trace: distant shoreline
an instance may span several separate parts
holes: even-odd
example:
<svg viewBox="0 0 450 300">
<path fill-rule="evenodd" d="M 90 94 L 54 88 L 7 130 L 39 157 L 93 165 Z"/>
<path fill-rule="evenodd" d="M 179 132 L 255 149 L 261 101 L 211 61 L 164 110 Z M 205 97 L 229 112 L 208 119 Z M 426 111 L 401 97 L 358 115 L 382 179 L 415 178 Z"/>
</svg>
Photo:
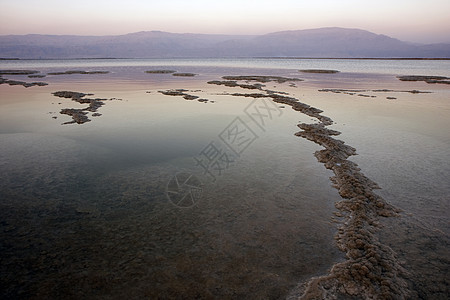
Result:
<svg viewBox="0 0 450 300">
<path fill-rule="evenodd" d="M 341 57 L 337 58 L 331 57 L 206 57 L 202 58 L 196 57 L 174 57 L 170 58 L 166 57 L 140 58 L 105 58 L 99 57 L 101 58 L 0 58 L 0 61 L 23 61 L 36 60 L 43 61 L 64 60 L 68 61 L 75 60 L 116 60 L 147 59 L 151 60 L 152 59 L 281 59 L 304 60 L 450 60 L 450 58 L 428 58 L 424 57 L 408 58 L 391 58 L 363 57 L 357 57 L 353 58 L 349 57 Z"/>
<path fill-rule="evenodd" d="M 375 58 L 367 57 L 369 58 L 360 57 L 356 58 L 344 57 L 340 58 L 324 57 L 260 57 L 258 58 L 267 59 L 300 59 L 298 60 L 305 59 L 313 59 L 334 60 L 450 60 L 450 58 L 419 58 L 421 57 L 413 58 L 388 58 L 390 57 L 384 58 Z"/>
</svg>

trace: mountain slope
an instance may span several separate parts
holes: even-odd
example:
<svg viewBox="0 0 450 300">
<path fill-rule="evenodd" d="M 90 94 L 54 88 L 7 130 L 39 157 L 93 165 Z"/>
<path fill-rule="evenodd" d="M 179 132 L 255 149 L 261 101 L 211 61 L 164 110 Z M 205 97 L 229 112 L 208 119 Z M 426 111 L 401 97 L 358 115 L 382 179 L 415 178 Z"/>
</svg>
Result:
<svg viewBox="0 0 450 300">
<path fill-rule="evenodd" d="M 0 58 L 94 58 L 99 57 L 144 58 L 192 57 L 254 57 L 263 56 L 286 57 L 340 57 L 344 58 L 359 57 L 441 57 L 450 58 L 450 44 L 418 45 L 408 43 L 383 35 L 379 35 L 359 29 L 331 28 L 276 32 L 260 36 L 242 35 L 179 34 L 156 31 L 134 33 L 116 36 L 64 36 L 46 35 L 0 36 Z"/>
<path fill-rule="evenodd" d="M 264 48 L 267 54 L 276 52 L 278 56 L 295 56 L 297 55 L 311 57 L 323 56 L 330 57 L 393 57 L 405 55 L 409 55 L 414 52 L 413 47 L 406 43 L 383 35 L 379 35 L 358 29 L 329 28 L 279 32 L 262 36 L 258 38 L 260 45 L 268 45 Z"/>
</svg>

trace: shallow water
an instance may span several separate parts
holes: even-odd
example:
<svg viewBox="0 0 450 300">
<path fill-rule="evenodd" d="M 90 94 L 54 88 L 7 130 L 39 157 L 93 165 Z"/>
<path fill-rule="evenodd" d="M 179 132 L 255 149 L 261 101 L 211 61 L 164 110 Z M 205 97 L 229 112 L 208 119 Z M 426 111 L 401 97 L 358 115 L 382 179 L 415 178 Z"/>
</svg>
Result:
<svg viewBox="0 0 450 300">
<path fill-rule="evenodd" d="M 103 68 L 120 67 L 125 68 L 148 67 L 192 67 L 225 68 L 270 69 L 281 69 L 285 70 L 306 69 L 329 69 L 338 70 L 342 72 L 363 73 L 378 73 L 400 75 L 432 75 L 449 76 L 450 64 L 450 60 L 383 60 L 339 59 L 296 59 L 274 58 L 238 58 L 232 59 L 228 58 L 224 59 L 211 58 L 209 59 L 107 59 L 53 60 L 14 60 L 1 62 L 2 69 L 13 69 L 36 68 L 40 69 L 55 68 L 64 68 L 68 69 L 79 68 Z"/>
<path fill-rule="evenodd" d="M 296 71 L 297 60 L 280 67 L 277 59 L 268 63 L 272 69 L 265 69 L 260 61 L 256 69 L 253 61 L 198 62 L 138 61 L 114 61 L 15 62 L 17 67 L 42 71 L 92 67 L 96 70 L 110 70 L 111 74 L 50 76 L 41 79 L 49 86 L 27 88 L 1 85 L 0 137 L 2 257 L 1 270 L 4 297 L 40 298 L 45 297 L 151 297 L 172 298 L 181 295 L 187 298 L 285 298 L 300 283 L 327 273 L 331 266 L 345 258 L 335 245 L 336 224 L 332 220 L 334 203 L 342 199 L 328 180 L 332 173 L 317 162 L 313 154 L 320 146 L 294 136 L 299 122 L 316 122 L 309 117 L 272 102 L 275 114 L 261 127 L 244 112 L 258 99 L 231 96 L 223 93 L 252 91 L 205 84 L 209 80 L 226 75 L 278 75 L 307 79 L 292 86 L 269 82 L 266 88 L 287 92 L 304 102 L 319 108 L 337 123 L 331 127 L 343 132 L 339 138 L 357 149 L 359 156 L 352 157 L 366 175 L 382 187 L 378 194 L 404 211 L 401 217 L 383 220 L 384 228 L 379 232 L 380 240 L 393 249 L 409 273 L 410 289 L 420 296 L 441 296 L 448 292 L 448 215 L 450 187 L 446 178 L 450 176 L 449 91 L 445 86 L 400 82 L 392 75 L 401 68 L 411 70 L 408 65 L 388 70 L 383 61 L 373 68 L 385 70 L 384 74 L 343 73 L 338 75 L 302 74 Z M 50 95 L 59 90 L 93 93 L 94 97 L 122 99 L 108 101 L 88 123 L 63 125 L 71 117 L 59 114 L 59 109 L 83 107 L 79 103 Z M 223 143 L 223 133 L 237 118 L 251 129 L 254 141 L 237 156 Z M 195 175 L 201 189 L 193 198 L 194 204 L 174 205 L 172 180 L 185 178 L 183 174 Z M 220 172 L 206 173 L 197 161 L 212 145 L 227 153 L 231 159 Z M 385 93 L 366 92 L 377 98 L 317 92 L 322 88 L 425 90 L 433 94 Z M 182 88 L 211 101 L 204 103 L 163 95 L 157 91 Z M 200 74 L 192 78 L 177 78 L 170 75 L 145 74 L 144 70 L 159 67 Z M 434 61 L 417 68 L 442 76 L 444 66 Z M 340 67 L 329 62 L 320 66 L 329 69 Z M 2 63 L 1 69 L 13 68 L 12 62 Z M 388 101 L 385 96 L 395 96 L 398 100 Z"/>
</svg>

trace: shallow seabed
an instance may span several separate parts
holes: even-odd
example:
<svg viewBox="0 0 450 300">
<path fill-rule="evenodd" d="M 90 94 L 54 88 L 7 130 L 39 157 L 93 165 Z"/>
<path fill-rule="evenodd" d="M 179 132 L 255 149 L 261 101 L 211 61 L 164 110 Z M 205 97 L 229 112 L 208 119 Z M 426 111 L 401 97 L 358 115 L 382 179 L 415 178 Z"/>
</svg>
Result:
<svg viewBox="0 0 450 300">
<path fill-rule="evenodd" d="M 282 92 L 320 110 L 335 122 L 329 128 L 343 132 L 337 138 L 356 148 L 358 155 L 348 158 L 358 164 L 362 172 L 382 188 L 375 192 L 402 212 L 396 217 L 382 217 L 376 220 L 381 226 L 374 233 L 381 244 L 392 249 L 396 260 L 404 269 L 405 291 L 410 297 L 439 298 L 449 294 L 449 247 L 450 171 L 450 89 L 444 85 L 399 81 L 391 74 L 343 72 L 336 74 L 304 74 L 295 69 L 255 68 L 224 66 L 163 65 L 155 66 L 89 66 L 94 70 L 111 71 L 107 74 L 48 76 L 39 80 L 50 84 L 42 87 L 0 86 L 0 205 L 2 298 L 124 298 L 282 298 L 299 296 L 311 278 L 328 274 L 333 265 L 346 261 L 346 255 L 336 247 L 335 237 L 344 219 L 334 205 L 342 199 L 328 178 L 334 174 L 317 161 L 313 152 L 323 149 L 313 142 L 295 136 L 299 123 L 317 123 L 317 119 L 270 100 L 230 95 L 256 91 L 206 83 L 226 75 L 269 75 L 303 79 L 295 82 L 266 82 L 264 89 Z M 71 117 L 59 113 L 62 108 L 82 108 L 86 105 L 52 95 L 55 91 L 70 91 L 95 94 L 87 97 L 107 99 L 97 111 L 100 115 L 83 124 L 60 124 L 71 121 Z M 144 70 L 168 69 L 199 74 L 193 77 L 177 77 L 170 74 L 146 74 Z M 185 89 L 187 93 L 209 101 L 186 100 L 179 96 L 168 96 L 159 92 L 173 89 Z M 233 147 L 223 142 L 241 128 L 249 134 Z M 213 154 L 219 155 L 222 164 L 206 173 L 203 164 Z M 32 65 L 42 73 L 74 69 L 70 67 Z M 318 91 L 324 89 L 357 89 L 355 94 Z M 184 181 L 192 175 L 186 187 L 175 186 L 174 180 Z M 26 76 L 15 75 L 8 78 L 29 81 Z M 426 94 L 404 92 L 412 90 L 432 92 Z M 187 193 L 191 197 L 178 202 Z"/>
</svg>

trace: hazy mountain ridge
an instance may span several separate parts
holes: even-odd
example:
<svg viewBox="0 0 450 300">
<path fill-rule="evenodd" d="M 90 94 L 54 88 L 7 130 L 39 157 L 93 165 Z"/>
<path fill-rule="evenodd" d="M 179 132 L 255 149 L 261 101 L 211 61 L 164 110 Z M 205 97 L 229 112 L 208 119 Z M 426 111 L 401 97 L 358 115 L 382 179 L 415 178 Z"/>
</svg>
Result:
<svg viewBox="0 0 450 300">
<path fill-rule="evenodd" d="M 256 57 L 260 56 L 283 57 L 340 57 L 344 58 L 359 57 L 434 57 L 450 58 L 450 44 L 436 44 L 424 45 L 409 43 L 383 35 L 379 35 L 361 29 L 331 28 L 313 29 L 275 32 L 263 35 L 230 35 L 196 34 L 189 33 L 181 34 L 156 31 L 146 31 L 114 36 L 26 35 L 18 35 L 0 36 L 0 57 L 7 58 L 156 58 L 184 57 L 189 58 L 214 57 Z"/>
</svg>

